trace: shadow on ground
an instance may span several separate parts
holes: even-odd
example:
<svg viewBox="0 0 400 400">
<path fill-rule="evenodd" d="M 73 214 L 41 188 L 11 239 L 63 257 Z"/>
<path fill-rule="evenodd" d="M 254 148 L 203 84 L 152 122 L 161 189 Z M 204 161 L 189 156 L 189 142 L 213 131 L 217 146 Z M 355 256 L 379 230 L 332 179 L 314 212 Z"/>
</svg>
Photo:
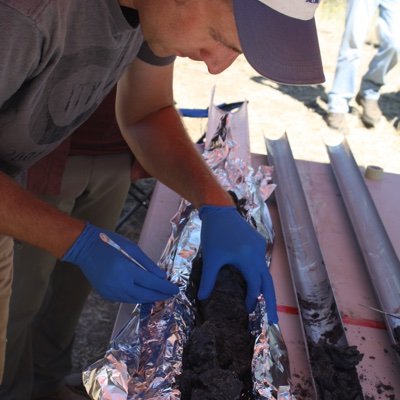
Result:
<svg viewBox="0 0 400 400">
<path fill-rule="evenodd" d="M 261 76 L 254 76 L 249 79 L 255 82 L 269 87 L 278 90 L 284 94 L 289 96 L 297 100 L 302 103 L 308 108 L 312 110 L 319 115 L 325 117 L 327 113 L 326 109 L 321 106 L 321 101 L 325 103 L 327 102 L 327 95 L 324 88 L 321 84 L 307 86 L 285 85 L 276 83 L 269 80 Z"/>
<path fill-rule="evenodd" d="M 328 96 L 323 85 L 319 84 L 315 85 L 305 86 L 285 85 L 273 82 L 261 76 L 254 76 L 249 79 L 255 82 L 279 91 L 284 94 L 289 96 L 305 105 L 309 109 L 320 115 L 325 121 L 327 116 L 327 98 Z M 394 125 L 398 130 L 400 126 L 400 92 L 393 92 L 389 93 L 383 93 L 379 100 L 379 105 L 383 115 L 389 123 Z M 350 105 L 349 113 L 355 115 L 359 114 L 358 110 L 354 107 Z"/>
<path fill-rule="evenodd" d="M 400 92 L 391 92 L 382 94 L 379 100 L 379 105 L 382 111 L 383 115 L 389 122 L 393 122 L 395 126 L 398 126 L 400 117 Z"/>
</svg>

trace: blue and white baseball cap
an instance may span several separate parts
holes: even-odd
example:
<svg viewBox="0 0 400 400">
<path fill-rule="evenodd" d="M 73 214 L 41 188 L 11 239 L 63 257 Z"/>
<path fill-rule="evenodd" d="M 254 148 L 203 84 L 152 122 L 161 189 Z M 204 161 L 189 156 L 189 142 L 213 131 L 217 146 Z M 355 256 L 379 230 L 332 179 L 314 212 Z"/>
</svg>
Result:
<svg viewBox="0 0 400 400">
<path fill-rule="evenodd" d="M 279 83 L 301 85 L 321 83 L 325 81 L 322 65 L 317 33 L 314 16 L 319 0 L 233 0 L 235 17 L 241 45 L 245 57 L 255 70 L 263 76 Z"/>
</svg>

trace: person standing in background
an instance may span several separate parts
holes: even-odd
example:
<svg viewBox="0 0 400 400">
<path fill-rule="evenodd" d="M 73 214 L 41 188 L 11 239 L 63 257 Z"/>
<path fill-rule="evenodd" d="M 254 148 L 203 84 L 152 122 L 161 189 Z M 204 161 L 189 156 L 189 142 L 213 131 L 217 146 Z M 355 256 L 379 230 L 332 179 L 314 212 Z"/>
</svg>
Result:
<svg viewBox="0 0 400 400">
<path fill-rule="evenodd" d="M 332 88 L 328 95 L 328 111 L 327 122 L 328 126 L 334 129 L 342 129 L 346 127 L 346 114 L 349 110 L 349 102 L 355 97 L 356 102 L 363 108 L 361 118 L 366 127 L 374 127 L 379 123 L 382 114 L 378 102 L 380 95 L 380 90 L 384 83 L 386 74 L 398 63 L 400 48 L 400 0 L 348 0 L 346 13 L 345 28 L 340 49 Z M 362 77 L 360 86 L 357 93 L 357 77 L 360 55 L 361 51 L 370 28 L 370 23 L 378 10 L 379 49 L 369 64 L 367 72 Z"/>
</svg>

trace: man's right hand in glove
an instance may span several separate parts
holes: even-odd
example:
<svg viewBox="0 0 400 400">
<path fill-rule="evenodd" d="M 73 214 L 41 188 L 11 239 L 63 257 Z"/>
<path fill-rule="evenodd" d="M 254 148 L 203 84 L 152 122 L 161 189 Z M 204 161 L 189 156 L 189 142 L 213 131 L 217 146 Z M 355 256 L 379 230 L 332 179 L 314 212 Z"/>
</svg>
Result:
<svg viewBox="0 0 400 400">
<path fill-rule="evenodd" d="M 167 280 L 165 272 L 159 269 L 157 265 L 134 243 L 120 235 L 94 226 L 88 223 L 71 247 L 61 259 L 79 266 L 96 291 L 105 298 L 114 301 L 125 303 L 149 303 L 166 299 L 178 293 L 178 287 Z M 133 258 L 139 262 L 146 270 L 145 271 L 115 248 L 102 241 L 100 237 L 101 232 L 105 234 Z"/>
</svg>

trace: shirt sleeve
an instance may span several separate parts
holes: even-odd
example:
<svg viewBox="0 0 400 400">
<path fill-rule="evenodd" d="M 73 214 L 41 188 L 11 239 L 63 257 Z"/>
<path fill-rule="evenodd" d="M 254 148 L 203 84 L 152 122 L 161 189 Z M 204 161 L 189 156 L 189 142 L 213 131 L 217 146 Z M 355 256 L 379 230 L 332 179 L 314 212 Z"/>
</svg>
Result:
<svg viewBox="0 0 400 400">
<path fill-rule="evenodd" d="M 169 64 L 173 63 L 176 57 L 175 56 L 163 57 L 156 56 L 152 51 L 148 45 L 146 41 L 144 41 L 139 51 L 138 56 L 139 59 L 152 65 L 161 66 L 169 65 Z"/>
<path fill-rule="evenodd" d="M 37 69 L 40 62 L 43 43 L 43 39 L 41 34 L 32 20 L 22 15 L 17 11 L 3 2 L 0 2 L 0 24 L 2 33 L 0 37 L 0 110 L 17 93 L 19 88 L 33 77 Z"/>
</svg>

